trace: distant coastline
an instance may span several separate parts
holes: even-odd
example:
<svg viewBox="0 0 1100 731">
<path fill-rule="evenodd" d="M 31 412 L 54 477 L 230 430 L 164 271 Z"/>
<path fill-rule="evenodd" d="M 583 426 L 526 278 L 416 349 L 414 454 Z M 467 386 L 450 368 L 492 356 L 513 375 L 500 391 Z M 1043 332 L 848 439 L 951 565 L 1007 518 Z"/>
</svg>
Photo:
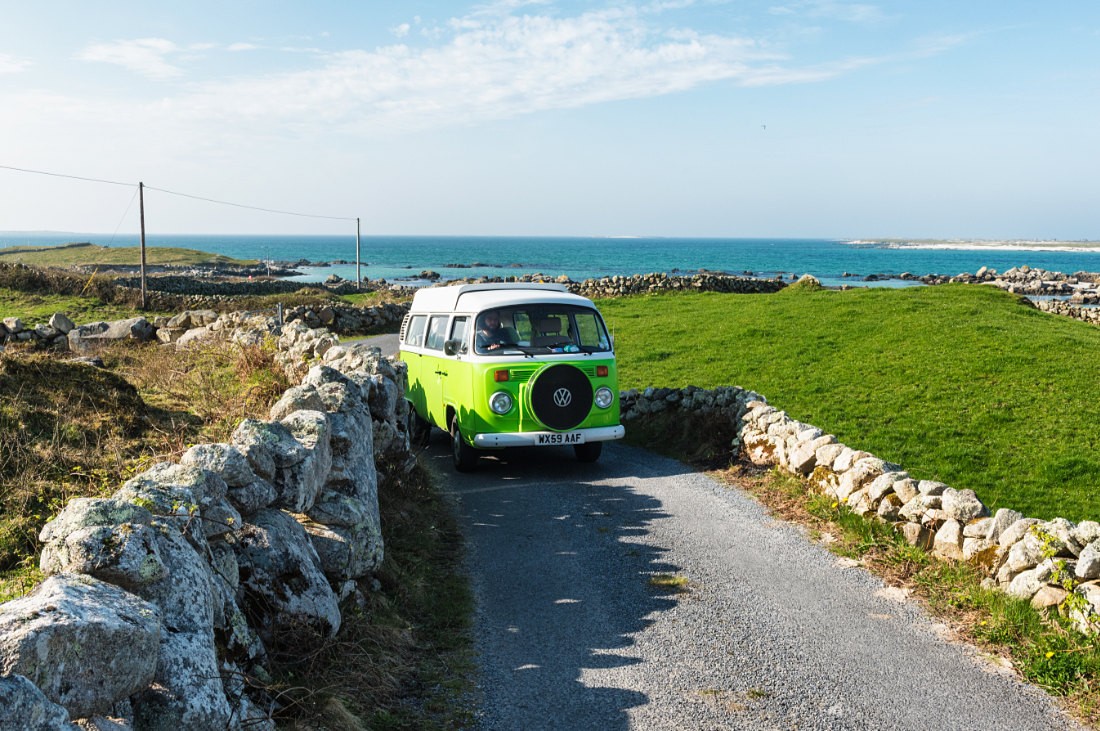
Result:
<svg viewBox="0 0 1100 731">
<path fill-rule="evenodd" d="M 843 240 L 843 243 L 856 246 L 956 250 L 1036 251 L 1056 251 L 1100 253 L 1100 241 L 1024 240 L 942 239 L 909 239 L 875 238 L 873 239 L 855 239 Z"/>
</svg>

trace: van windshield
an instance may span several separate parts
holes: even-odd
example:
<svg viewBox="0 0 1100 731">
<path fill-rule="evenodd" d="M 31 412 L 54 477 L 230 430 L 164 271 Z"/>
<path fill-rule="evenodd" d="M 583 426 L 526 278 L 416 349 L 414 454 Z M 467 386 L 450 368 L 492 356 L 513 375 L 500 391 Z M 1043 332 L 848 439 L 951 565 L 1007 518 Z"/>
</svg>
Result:
<svg viewBox="0 0 1100 731">
<path fill-rule="evenodd" d="M 585 307 L 566 305 L 530 304 L 497 308 L 481 312 L 477 318 L 474 339 L 475 352 L 486 355 L 563 353 L 584 353 L 607 352 L 611 350 L 610 339 L 598 311 Z"/>
</svg>

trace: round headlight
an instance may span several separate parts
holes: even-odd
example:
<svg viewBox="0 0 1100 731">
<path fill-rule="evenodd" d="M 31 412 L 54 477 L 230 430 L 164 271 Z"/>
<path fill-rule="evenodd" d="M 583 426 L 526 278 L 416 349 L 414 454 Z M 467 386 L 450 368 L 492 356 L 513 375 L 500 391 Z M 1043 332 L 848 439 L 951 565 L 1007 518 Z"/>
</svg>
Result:
<svg viewBox="0 0 1100 731">
<path fill-rule="evenodd" d="M 597 406 L 605 409 L 611 406 L 614 400 L 614 394 L 607 386 L 598 388 L 594 395 L 594 399 Z"/>
<path fill-rule="evenodd" d="M 509 393 L 502 391 L 498 391 L 493 394 L 489 400 L 490 409 L 495 413 L 499 415 L 503 415 L 507 413 L 512 409 L 513 401 L 512 397 Z"/>
</svg>

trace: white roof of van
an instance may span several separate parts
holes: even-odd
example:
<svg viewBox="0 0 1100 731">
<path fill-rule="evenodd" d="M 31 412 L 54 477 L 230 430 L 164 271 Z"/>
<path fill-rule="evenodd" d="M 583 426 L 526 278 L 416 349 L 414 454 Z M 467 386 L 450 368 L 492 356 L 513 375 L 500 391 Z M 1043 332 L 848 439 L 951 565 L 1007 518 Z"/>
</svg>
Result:
<svg viewBox="0 0 1100 731">
<path fill-rule="evenodd" d="M 553 303 L 595 307 L 589 299 L 570 293 L 563 284 L 508 283 L 486 283 L 424 288 L 415 293 L 411 309 L 414 312 L 479 312 L 489 308 L 532 303 Z"/>
</svg>

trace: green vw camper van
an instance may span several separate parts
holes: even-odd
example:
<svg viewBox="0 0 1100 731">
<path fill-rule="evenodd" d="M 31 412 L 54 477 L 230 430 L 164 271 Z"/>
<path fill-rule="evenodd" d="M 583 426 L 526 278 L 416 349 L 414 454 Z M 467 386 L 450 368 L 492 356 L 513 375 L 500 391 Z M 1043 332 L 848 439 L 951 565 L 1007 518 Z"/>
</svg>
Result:
<svg viewBox="0 0 1100 731">
<path fill-rule="evenodd" d="M 499 283 L 426 288 L 418 291 L 400 330 L 400 357 L 408 366 L 409 432 L 413 439 L 425 441 L 432 425 L 450 433 L 455 467 L 462 472 L 474 469 L 483 451 L 516 446 L 570 445 L 581 462 L 594 462 L 599 458 L 603 442 L 622 438 L 625 431 L 619 420 L 619 399 L 613 346 L 602 317 L 591 301 L 555 284 Z"/>
</svg>

